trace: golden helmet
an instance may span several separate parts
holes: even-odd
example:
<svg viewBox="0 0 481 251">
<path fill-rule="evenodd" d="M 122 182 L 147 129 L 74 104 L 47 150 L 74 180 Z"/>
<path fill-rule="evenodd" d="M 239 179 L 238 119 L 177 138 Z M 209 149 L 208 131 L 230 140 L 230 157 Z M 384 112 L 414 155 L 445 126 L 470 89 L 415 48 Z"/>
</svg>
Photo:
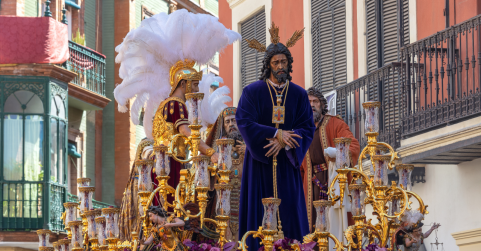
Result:
<svg viewBox="0 0 481 251">
<path fill-rule="evenodd" d="M 181 80 L 187 80 L 187 89 L 186 93 L 191 93 L 191 82 L 195 80 L 201 81 L 203 73 L 202 71 L 197 71 L 193 68 L 196 62 L 192 60 L 186 59 L 185 60 L 181 60 L 174 64 L 170 69 L 170 79 L 171 91 L 169 95 L 170 96 L 172 95 Z"/>
</svg>

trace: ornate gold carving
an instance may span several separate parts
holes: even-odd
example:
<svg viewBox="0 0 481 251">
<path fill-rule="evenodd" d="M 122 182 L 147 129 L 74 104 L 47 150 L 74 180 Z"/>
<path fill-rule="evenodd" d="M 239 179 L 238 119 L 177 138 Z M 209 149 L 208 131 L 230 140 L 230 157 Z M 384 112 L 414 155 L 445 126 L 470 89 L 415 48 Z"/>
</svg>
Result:
<svg viewBox="0 0 481 251">
<path fill-rule="evenodd" d="M 262 44 L 258 41 L 255 39 L 250 39 L 252 40 L 246 39 L 245 40 L 248 44 L 249 47 L 254 49 L 260 52 L 265 52 L 266 50 L 266 46 Z"/>
<path fill-rule="evenodd" d="M 344 137 L 342 138 L 336 138 L 332 141 L 334 141 L 334 144 L 345 143 L 350 144 L 352 140 L 351 138 Z"/>
<path fill-rule="evenodd" d="M 287 40 L 286 47 L 289 48 L 294 46 L 303 36 L 305 28 L 303 28 L 303 29 L 295 31 L 291 37 Z M 274 22 L 272 22 L 271 27 L 269 30 L 269 32 L 271 36 L 271 43 L 275 45 L 279 43 L 280 42 L 280 38 L 278 34 L 279 32 L 279 27 L 275 26 Z M 245 39 L 245 40 L 248 44 L 249 47 L 254 49 L 260 52 L 265 52 L 266 50 L 266 46 L 262 44 L 258 41 L 255 39 Z"/>
<path fill-rule="evenodd" d="M 286 47 L 289 48 L 294 46 L 296 42 L 302 38 L 304 33 L 305 28 L 304 28 L 300 30 L 296 30 L 291 37 L 292 38 L 289 38 L 286 44 Z"/>
<path fill-rule="evenodd" d="M 271 36 L 271 43 L 276 44 L 280 42 L 280 38 L 278 34 L 279 32 L 279 27 L 274 24 L 276 23 L 272 22 L 271 27 L 269 30 L 269 32 Z"/>
<path fill-rule="evenodd" d="M 176 101 L 181 103 L 185 106 L 185 102 L 181 99 L 176 97 L 170 97 L 162 102 L 159 106 L 154 117 L 153 126 L 153 130 L 154 146 L 158 146 L 162 144 L 167 145 L 170 143 L 169 141 L 172 136 L 174 132 L 173 124 L 170 122 L 166 122 L 166 118 L 163 116 L 162 112 L 167 103 L 171 101 Z"/>
<path fill-rule="evenodd" d="M 379 108 L 381 106 L 381 102 L 375 101 L 367 101 L 369 102 L 365 102 L 362 104 L 363 108 L 370 108 L 375 107 Z"/>
</svg>

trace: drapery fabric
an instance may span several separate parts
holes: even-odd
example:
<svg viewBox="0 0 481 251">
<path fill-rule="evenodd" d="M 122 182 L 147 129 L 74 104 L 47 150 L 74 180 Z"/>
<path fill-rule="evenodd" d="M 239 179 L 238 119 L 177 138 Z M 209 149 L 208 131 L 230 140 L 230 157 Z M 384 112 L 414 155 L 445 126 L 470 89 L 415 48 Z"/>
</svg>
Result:
<svg viewBox="0 0 481 251">
<path fill-rule="evenodd" d="M 5 115 L 4 120 L 4 133 L 3 146 L 4 156 L 3 171 L 4 179 L 10 181 L 17 181 L 22 179 L 23 150 L 23 116 L 19 115 Z"/>
<path fill-rule="evenodd" d="M 44 151 L 43 150 L 43 127 L 44 125 L 42 116 L 35 115 L 25 116 L 25 138 L 24 169 L 25 181 L 42 181 L 41 173 L 44 165 L 43 158 Z"/>
<path fill-rule="evenodd" d="M 0 16 L 0 64 L 18 64 L 41 63 L 61 64 L 68 60 L 69 56 L 68 39 L 68 26 L 49 17 L 28 17 L 6 16 Z"/>
</svg>

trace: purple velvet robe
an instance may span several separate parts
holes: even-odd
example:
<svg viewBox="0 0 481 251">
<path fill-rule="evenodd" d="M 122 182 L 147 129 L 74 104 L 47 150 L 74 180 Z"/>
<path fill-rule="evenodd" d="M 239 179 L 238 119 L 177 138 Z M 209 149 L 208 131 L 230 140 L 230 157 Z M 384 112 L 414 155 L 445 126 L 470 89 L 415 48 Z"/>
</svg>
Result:
<svg viewBox="0 0 481 251">
<path fill-rule="evenodd" d="M 264 212 L 262 198 L 273 197 L 273 157 L 265 157 L 269 148 L 263 149 L 269 143 L 267 138 L 273 138 L 277 130 L 272 122 L 272 116 L 273 106 L 268 87 L 266 81 L 257 81 L 244 88 L 237 110 L 236 117 L 238 127 L 246 143 L 246 152 L 244 161 L 239 214 L 239 241 L 247 231 L 256 230 L 261 226 Z M 302 237 L 309 233 L 308 221 L 300 166 L 313 138 L 315 128 L 312 111 L 306 92 L 303 88 L 290 82 L 285 103 L 285 123 L 278 126 L 281 130 L 294 130 L 303 139 L 296 139 L 300 147 L 288 150 L 282 149 L 277 156 L 277 183 L 278 197 L 282 200 L 279 208 L 284 236 L 302 241 Z M 258 250 L 260 241 L 249 237 L 247 243 L 249 250 Z"/>
</svg>

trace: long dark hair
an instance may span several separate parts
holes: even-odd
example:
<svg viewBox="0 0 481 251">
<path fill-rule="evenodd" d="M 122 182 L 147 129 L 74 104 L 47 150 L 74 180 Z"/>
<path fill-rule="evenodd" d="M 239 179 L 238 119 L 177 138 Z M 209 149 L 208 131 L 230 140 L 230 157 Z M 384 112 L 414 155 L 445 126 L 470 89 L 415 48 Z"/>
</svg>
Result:
<svg viewBox="0 0 481 251">
<path fill-rule="evenodd" d="M 263 61 L 263 67 L 261 71 L 261 75 L 260 80 L 264 80 L 269 78 L 271 74 L 270 61 L 274 55 L 283 54 L 287 57 L 288 62 L 287 77 L 287 78 L 290 82 L 292 79 L 290 73 L 293 72 L 292 68 L 293 58 L 288 48 L 284 45 L 280 43 L 276 43 L 278 44 L 270 44 L 267 48 Z"/>
<path fill-rule="evenodd" d="M 150 206 L 147 211 L 147 213 L 152 213 L 156 215 L 164 218 L 168 217 L 168 212 L 161 207 L 157 206 Z"/>
<path fill-rule="evenodd" d="M 322 115 L 323 115 L 327 114 L 328 110 L 328 106 L 327 99 L 323 96 L 322 92 L 318 90 L 318 89 L 314 87 L 311 87 L 307 90 L 307 94 L 311 96 L 317 97 L 318 98 L 320 102 L 324 104 L 324 109 L 321 111 Z"/>
</svg>

